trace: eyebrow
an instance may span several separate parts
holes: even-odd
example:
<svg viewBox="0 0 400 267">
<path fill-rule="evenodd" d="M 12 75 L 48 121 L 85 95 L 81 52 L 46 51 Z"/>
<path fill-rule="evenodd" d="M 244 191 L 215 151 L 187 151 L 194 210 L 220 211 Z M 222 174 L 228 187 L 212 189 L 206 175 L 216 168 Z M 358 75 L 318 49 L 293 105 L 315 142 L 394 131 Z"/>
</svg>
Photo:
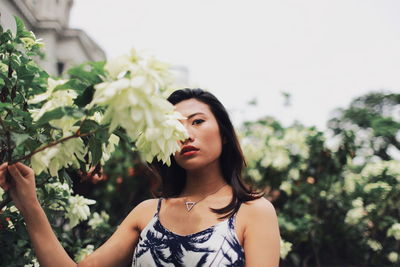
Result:
<svg viewBox="0 0 400 267">
<path fill-rule="evenodd" d="M 201 112 L 196 112 L 198 113 L 194 113 L 188 116 L 187 119 L 189 119 L 195 116 L 200 114 L 205 115 L 205 114 Z"/>
</svg>

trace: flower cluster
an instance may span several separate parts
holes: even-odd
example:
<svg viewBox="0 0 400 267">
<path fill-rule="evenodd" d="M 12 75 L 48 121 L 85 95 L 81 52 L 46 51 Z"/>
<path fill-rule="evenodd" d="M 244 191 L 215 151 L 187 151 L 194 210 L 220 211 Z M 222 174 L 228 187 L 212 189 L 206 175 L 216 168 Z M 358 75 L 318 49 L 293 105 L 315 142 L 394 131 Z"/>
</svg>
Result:
<svg viewBox="0 0 400 267">
<path fill-rule="evenodd" d="M 130 55 L 122 56 L 114 60 L 109 60 L 105 66 L 109 74 L 109 79 L 95 86 L 96 90 L 92 101 L 88 106 L 89 109 L 95 105 L 105 106 L 106 110 L 102 122 L 106 123 L 110 122 L 110 132 L 119 127 L 124 128 L 131 139 L 135 141 L 138 149 L 147 161 L 151 161 L 155 157 L 170 165 L 170 155 L 179 149 L 177 141 L 187 138 L 187 133 L 184 127 L 178 120 L 185 118 L 175 111 L 173 105 L 164 99 L 159 92 L 166 86 L 167 82 L 165 81 L 168 76 L 168 66 L 152 58 L 148 59 L 137 56 L 136 51 L 132 50 Z"/>
<path fill-rule="evenodd" d="M 50 209 L 53 210 L 57 211 L 64 210 L 66 205 L 66 200 L 70 197 L 73 192 L 71 188 L 69 187 L 67 183 L 61 183 L 57 181 L 57 182 L 50 183 L 46 183 L 45 186 L 46 193 L 52 196 L 52 201 L 49 206 Z M 40 194 L 43 191 L 39 191 Z"/>
<path fill-rule="evenodd" d="M 397 240 L 400 240 L 400 223 L 396 223 L 392 225 L 387 231 L 387 237 L 393 237 Z"/>
<path fill-rule="evenodd" d="M 95 200 L 87 199 L 79 195 L 74 195 L 76 196 L 72 196 L 67 200 L 69 201 L 69 205 L 66 209 L 66 218 L 69 219 L 69 226 L 72 228 L 76 226 L 79 222 L 87 219 L 90 215 L 90 210 L 88 206 L 89 205 L 95 204 L 96 202 Z"/>
<path fill-rule="evenodd" d="M 369 239 L 367 241 L 367 245 L 374 251 L 378 251 L 382 250 L 382 244 L 375 240 Z"/>
<path fill-rule="evenodd" d="M 92 253 L 93 253 L 94 249 L 94 246 L 92 245 L 88 245 L 84 248 L 79 250 L 79 252 L 75 254 L 74 258 L 76 262 L 80 262 L 81 261 L 87 256 Z"/>
<path fill-rule="evenodd" d="M 280 257 L 283 259 L 285 259 L 288 254 L 291 250 L 292 246 L 292 243 L 285 241 L 282 239 L 280 241 Z"/>
<path fill-rule="evenodd" d="M 91 218 L 88 222 L 88 225 L 91 226 L 92 229 L 96 229 L 97 228 L 101 225 L 108 222 L 109 219 L 109 215 L 104 211 L 102 211 L 101 214 L 100 214 L 96 212 L 93 213 Z"/>
<path fill-rule="evenodd" d="M 49 77 L 48 82 L 47 91 L 41 94 L 36 95 L 27 102 L 30 104 L 36 104 L 44 102 L 42 106 L 37 109 L 33 109 L 29 110 L 34 120 L 35 121 L 39 120 L 46 112 L 53 110 L 60 107 L 72 106 L 74 99 L 78 96 L 76 92 L 72 89 L 62 90 L 55 90 L 57 86 L 65 84 L 68 80 L 55 80 Z M 72 131 L 76 131 L 78 128 L 77 126 L 73 127 L 73 126 L 79 119 L 71 117 L 65 115 L 62 119 L 51 120 L 49 123 L 54 127 L 61 129 L 64 136 Z"/>
<path fill-rule="evenodd" d="M 364 208 L 364 204 L 362 198 L 358 198 L 354 200 L 353 199 L 352 204 L 353 208 L 348 211 L 345 218 L 345 221 L 347 224 L 354 225 L 358 224 L 366 214 L 366 212 Z"/>
<path fill-rule="evenodd" d="M 398 253 L 396 252 L 390 252 L 387 257 L 390 262 L 395 263 L 399 261 L 400 257 Z"/>
<path fill-rule="evenodd" d="M 48 172 L 51 176 L 57 176 L 58 171 L 63 167 L 74 166 L 79 167 L 78 159 L 82 159 L 86 153 L 86 149 L 83 142 L 80 138 L 74 138 L 64 142 L 47 148 L 33 155 L 31 159 L 32 167 L 37 175 L 44 171 Z M 40 108 L 29 110 L 34 121 L 38 120 L 47 112 L 60 107 L 69 106 L 73 105 L 73 101 L 77 97 L 77 93 L 73 90 L 56 90 L 57 86 L 62 85 L 67 81 L 63 80 L 54 80 L 49 77 L 47 91 L 41 94 L 36 95 L 28 101 L 31 104 L 35 104 L 44 102 Z M 64 137 L 72 135 L 78 128 L 78 126 L 73 126 L 78 120 L 78 118 L 63 116 L 62 118 L 49 121 L 52 126 L 60 130 L 62 136 Z M 53 135 L 57 135 L 59 133 L 53 131 Z"/>
<path fill-rule="evenodd" d="M 73 138 L 66 141 L 45 149 L 33 155 L 31 159 L 32 170 L 33 169 L 37 175 L 44 171 L 48 173 L 53 176 L 58 176 L 58 172 L 61 168 L 66 167 L 73 166 L 79 169 L 79 164 L 78 159 L 84 161 L 84 157 L 87 152 L 84 144 L 81 138 Z"/>
<path fill-rule="evenodd" d="M 34 46 L 38 46 L 39 48 L 43 48 L 44 46 L 44 44 L 42 39 L 37 39 L 35 35 L 31 30 L 29 33 L 30 36 L 20 38 L 24 46 L 27 50 L 31 50 Z"/>
<path fill-rule="evenodd" d="M 242 142 L 246 157 L 250 163 L 260 161 L 261 166 L 266 168 L 268 167 L 272 167 L 278 170 L 282 170 L 288 167 L 291 161 L 290 159 L 290 155 L 298 155 L 302 158 L 307 158 L 309 153 L 306 138 L 311 134 L 309 131 L 295 127 L 289 128 L 283 133 L 283 137 L 277 134 L 272 127 L 256 125 L 254 125 L 251 130 L 254 135 L 244 138 Z"/>
</svg>

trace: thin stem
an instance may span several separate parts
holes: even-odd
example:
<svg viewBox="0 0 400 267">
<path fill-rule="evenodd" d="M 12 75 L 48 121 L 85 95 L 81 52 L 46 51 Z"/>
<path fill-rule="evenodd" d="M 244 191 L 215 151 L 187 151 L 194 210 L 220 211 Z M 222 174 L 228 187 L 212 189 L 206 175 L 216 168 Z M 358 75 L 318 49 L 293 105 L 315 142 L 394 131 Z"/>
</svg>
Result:
<svg viewBox="0 0 400 267">
<path fill-rule="evenodd" d="M 92 134 L 96 132 L 99 128 L 95 130 L 87 133 L 81 134 L 80 134 L 79 130 L 74 134 L 70 136 L 62 138 L 56 141 L 50 143 L 38 149 L 33 151 L 27 155 L 26 155 L 11 162 L 8 164 L 13 164 L 20 161 L 27 159 L 31 157 L 35 154 L 44 150 L 50 147 L 54 146 L 58 144 L 66 141 L 70 139 L 80 137 L 84 137 Z"/>
<path fill-rule="evenodd" d="M 5 134 L 7 141 L 7 160 L 10 161 L 12 160 L 11 153 L 12 155 L 11 143 L 10 132 L 5 125 L 0 115 L 0 123 L 5 133 Z"/>
</svg>

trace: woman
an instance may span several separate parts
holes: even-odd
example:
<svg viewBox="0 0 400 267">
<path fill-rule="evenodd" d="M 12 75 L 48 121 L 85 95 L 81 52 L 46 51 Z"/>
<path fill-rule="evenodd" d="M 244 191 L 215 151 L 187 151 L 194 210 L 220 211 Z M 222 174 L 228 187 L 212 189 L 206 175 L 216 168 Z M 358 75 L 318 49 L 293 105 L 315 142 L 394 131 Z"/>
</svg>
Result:
<svg viewBox="0 0 400 267">
<path fill-rule="evenodd" d="M 180 142 L 181 150 L 174 155 L 171 167 L 157 164 L 157 169 L 162 179 L 162 198 L 145 200 L 134 208 L 119 226 L 114 234 L 99 248 L 80 262 L 78 266 L 126 266 L 133 259 L 133 266 L 269 266 L 274 267 L 279 265 L 280 234 L 275 209 L 268 200 L 244 186 L 240 178 L 244 160 L 234 129 L 225 108 L 212 94 L 199 89 L 185 89 L 176 91 L 167 99 L 188 119 L 181 121 L 189 133 L 189 139 Z M 69 257 L 58 241 L 36 197 L 34 175 L 32 169 L 20 163 L 9 166 L 5 163 L 0 166 L 0 184 L 5 190 L 10 189 L 11 197 L 23 216 L 37 256 L 41 266 L 77 266 L 75 262 Z M 7 168 L 15 181 L 12 185 L 5 183 L 5 173 Z"/>
</svg>

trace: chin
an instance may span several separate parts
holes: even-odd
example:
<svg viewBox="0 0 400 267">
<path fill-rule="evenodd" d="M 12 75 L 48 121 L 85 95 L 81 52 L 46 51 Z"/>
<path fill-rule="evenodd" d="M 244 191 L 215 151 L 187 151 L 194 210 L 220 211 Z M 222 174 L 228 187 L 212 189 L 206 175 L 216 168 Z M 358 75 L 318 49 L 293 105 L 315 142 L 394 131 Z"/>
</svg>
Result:
<svg viewBox="0 0 400 267">
<path fill-rule="evenodd" d="M 179 166 L 187 171 L 193 171 L 206 168 L 213 162 L 209 162 L 199 161 L 195 159 L 190 159 L 188 160 L 183 161 L 185 162 L 181 162 L 177 163 Z"/>
</svg>

